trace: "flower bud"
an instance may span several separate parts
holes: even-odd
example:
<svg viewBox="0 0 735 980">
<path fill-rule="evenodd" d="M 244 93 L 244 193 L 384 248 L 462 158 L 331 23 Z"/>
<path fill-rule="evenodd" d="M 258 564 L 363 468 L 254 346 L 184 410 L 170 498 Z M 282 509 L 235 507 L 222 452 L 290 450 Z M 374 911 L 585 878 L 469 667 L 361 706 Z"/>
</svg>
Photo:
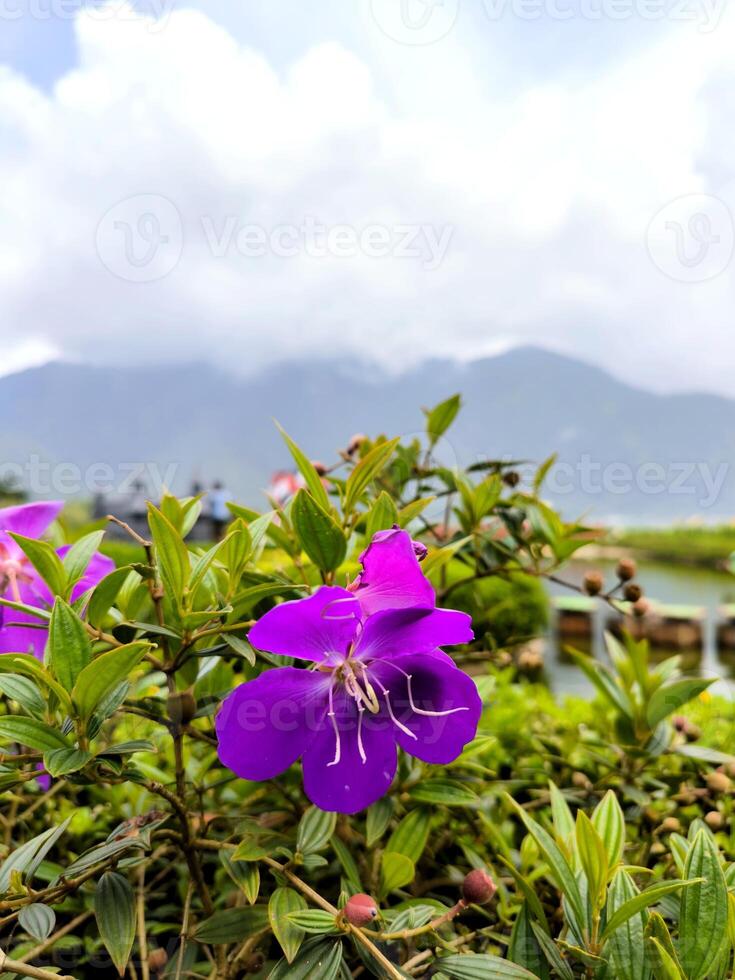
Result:
<svg viewBox="0 0 735 980">
<path fill-rule="evenodd" d="M 650 604 L 646 598 L 639 598 L 634 604 L 633 602 L 632 610 L 635 617 L 642 618 L 650 612 Z"/>
<path fill-rule="evenodd" d="M 668 816 L 661 822 L 660 829 L 661 833 L 678 833 L 681 829 L 681 824 L 677 817 Z"/>
<path fill-rule="evenodd" d="M 366 440 L 367 436 L 361 433 L 355 433 L 350 439 L 346 450 L 347 454 L 351 456 L 354 455 L 361 446 Z"/>
<path fill-rule="evenodd" d="M 625 582 L 634 578 L 637 570 L 635 560 L 628 558 L 622 558 L 618 563 L 616 570 L 616 574 L 620 581 Z"/>
<path fill-rule="evenodd" d="M 602 573 L 596 570 L 591 570 L 586 572 L 584 577 L 583 586 L 585 593 L 590 596 L 598 595 L 602 590 L 604 586 L 604 579 Z"/>
<path fill-rule="evenodd" d="M 625 600 L 635 603 L 643 596 L 643 590 L 637 583 L 631 582 L 625 585 L 623 593 Z"/>
<path fill-rule="evenodd" d="M 471 904 L 484 905 L 491 901 L 497 889 L 497 887 L 491 876 L 483 869 L 474 869 L 465 876 L 462 887 L 462 892 L 464 901 Z"/>
<path fill-rule="evenodd" d="M 705 780 L 708 788 L 711 793 L 725 793 L 729 791 L 731 787 L 731 782 L 727 775 L 721 771 L 716 771 L 708 773 Z"/>
<path fill-rule="evenodd" d="M 183 691 L 170 694 L 167 701 L 167 709 L 169 718 L 177 724 L 188 724 L 193 718 L 196 713 L 197 708 L 196 701 L 193 695 L 190 691 Z"/>
<path fill-rule="evenodd" d="M 725 819 L 722 813 L 716 810 L 712 810 L 705 815 L 704 819 L 708 826 L 713 830 L 720 830 L 724 825 Z"/>
<path fill-rule="evenodd" d="M 168 962 L 168 955 L 165 949 L 161 948 L 157 948 L 150 952 L 148 958 L 148 965 L 151 972 L 156 973 L 161 972 Z"/>
<path fill-rule="evenodd" d="M 371 896 L 363 893 L 359 893 L 349 898 L 343 910 L 343 914 L 347 921 L 353 925 L 361 927 L 369 924 L 378 917 L 378 909 L 374 900 Z"/>
<path fill-rule="evenodd" d="M 311 461 L 314 468 L 317 474 L 321 477 L 325 476 L 327 472 L 327 468 L 325 464 L 319 461 Z"/>
<path fill-rule="evenodd" d="M 571 777 L 571 782 L 575 787 L 587 790 L 592 789 L 592 784 L 587 775 L 583 772 L 579 771 L 575 771 Z"/>
</svg>

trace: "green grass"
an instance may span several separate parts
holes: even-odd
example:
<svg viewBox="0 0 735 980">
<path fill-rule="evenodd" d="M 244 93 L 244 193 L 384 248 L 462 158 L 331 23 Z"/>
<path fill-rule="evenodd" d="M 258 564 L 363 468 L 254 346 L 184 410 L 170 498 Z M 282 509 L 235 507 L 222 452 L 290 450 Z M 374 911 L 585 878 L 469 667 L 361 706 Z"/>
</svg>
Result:
<svg viewBox="0 0 735 980">
<path fill-rule="evenodd" d="M 735 526 L 726 525 L 717 527 L 698 527 L 678 526 L 658 529 L 642 528 L 634 528 L 614 531 L 610 534 L 609 543 L 635 551 L 649 558 L 665 561 L 673 561 L 705 565 L 728 565 L 731 555 L 735 550 Z"/>
</svg>

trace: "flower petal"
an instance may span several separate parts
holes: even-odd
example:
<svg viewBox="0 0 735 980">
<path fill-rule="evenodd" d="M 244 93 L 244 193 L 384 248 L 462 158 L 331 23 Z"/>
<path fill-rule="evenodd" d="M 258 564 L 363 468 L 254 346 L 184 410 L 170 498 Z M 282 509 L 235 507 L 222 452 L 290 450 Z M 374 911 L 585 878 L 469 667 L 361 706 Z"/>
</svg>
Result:
<svg viewBox="0 0 735 980">
<path fill-rule="evenodd" d="M 46 622 L 29 614 L 3 606 L 0 610 L 0 654 L 9 653 L 31 653 L 42 661 L 48 634 Z M 24 602 L 28 602 L 28 598 L 23 596 Z M 35 625 L 25 626 L 26 623 Z"/>
<path fill-rule="evenodd" d="M 359 604 L 351 593 L 339 587 L 322 587 L 314 594 L 308 598 L 281 603 L 265 614 L 250 630 L 248 639 L 256 648 L 280 655 L 321 662 L 328 658 L 330 654 L 344 655 L 357 630 L 359 619 Z"/>
<path fill-rule="evenodd" d="M 334 697 L 335 724 L 339 733 L 339 753 L 337 753 L 338 738 L 331 718 L 327 717 L 321 730 L 312 741 L 303 758 L 304 788 L 308 797 L 323 810 L 351 814 L 363 810 L 387 792 L 395 775 L 397 758 L 394 729 L 387 716 L 362 713 L 362 723 L 354 700 L 339 690 Z"/>
<path fill-rule="evenodd" d="M 470 642 L 474 636 L 471 626 L 471 616 L 459 611 L 446 609 L 403 609 L 378 612 L 367 619 L 355 647 L 355 655 L 358 659 L 366 660 L 426 652 L 430 653 L 438 647 Z"/>
<path fill-rule="evenodd" d="M 216 719 L 216 731 L 219 743 L 218 754 L 222 763 L 242 778 L 250 780 L 270 779 L 286 770 L 311 743 L 325 719 L 330 676 L 322 673 L 289 667 L 266 670 L 255 679 L 238 686 L 224 701 Z"/>
<path fill-rule="evenodd" d="M 482 703 L 474 681 L 444 656 L 427 656 L 419 654 L 378 661 L 369 667 L 370 678 L 381 700 L 386 700 L 382 687 L 390 691 L 390 704 L 396 724 L 396 740 L 405 751 L 426 762 L 437 764 L 447 764 L 458 757 L 466 744 L 475 737 L 482 710 Z M 427 711 L 434 714 L 419 713 Z"/>
<path fill-rule="evenodd" d="M 58 515 L 63 507 L 63 502 L 57 501 L 43 501 L 4 508 L 0 509 L 0 531 L 17 533 L 30 538 L 37 538 L 43 535 L 53 521 Z"/>
<path fill-rule="evenodd" d="M 105 577 L 116 568 L 114 561 L 101 553 L 94 552 L 88 564 L 83 577 L 75 584 L 71 597 L 71 602 L 75 601 L 88 590 L 95 587 Z M 62 560 L 69 549 L 69 545 L 58 549 L 57 553 Z"/>
<path fill-rule="evenodd" d="M 364 570 L 354 584 L 353 589 L 360 602 L 364 615 L 371 615 L 380 610 L 414 607 L 433 608 L 435 604 L 435 594 L 432 586 L 421 570 L 412 539 L 406 531 L 396 528 L 375 535 L 371 543 L 359 558 Z"/>
</svg>

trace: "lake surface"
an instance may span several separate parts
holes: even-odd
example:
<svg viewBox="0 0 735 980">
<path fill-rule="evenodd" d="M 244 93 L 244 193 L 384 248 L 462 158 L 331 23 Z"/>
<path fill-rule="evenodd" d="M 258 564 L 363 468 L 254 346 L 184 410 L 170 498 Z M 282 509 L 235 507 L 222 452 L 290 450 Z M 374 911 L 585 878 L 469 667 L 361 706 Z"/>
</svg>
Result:
<svg viewBox="0 0 735 980">
<path fill-rule="evenodd" d="M 683 652 L 687 672 L 720 678 L 722 682 L 712 686 L 713 692 L 735 697 L 735 653 L 717 651 L 715 627 L 720 618 L 719 611 L 724 604 L 735 603 L 735 576 L 715 570 L 645 561 L 638 563 L 638 581 L 648 598 L 665 603 L 700 606 L 705 612 L 703 649 Z M 582 673 L 565 657 L 554 626 L 545 642 L 546 681 L 556 693 L 590 694 L 591 686 Z M 614 571 L 616 562 L 606 561 L 584 562 L 571 562 L 559 576 L 580 585 L 586 570 L 596 568 L 604 573 L 607 587 L 616 581 Z M 593 656 L 608 663 L 604 648 L 603 631 L 608 612 L 604 603 L 600 602 L 595 622 L 595 633 L 592 648 Z M 547 589 L 552 596 L 575 595 L 572 591 L 550 582 Z M 662 658 L 670 654 L 666 652 L 652 651 L 653 656 Z"/>
</svg>

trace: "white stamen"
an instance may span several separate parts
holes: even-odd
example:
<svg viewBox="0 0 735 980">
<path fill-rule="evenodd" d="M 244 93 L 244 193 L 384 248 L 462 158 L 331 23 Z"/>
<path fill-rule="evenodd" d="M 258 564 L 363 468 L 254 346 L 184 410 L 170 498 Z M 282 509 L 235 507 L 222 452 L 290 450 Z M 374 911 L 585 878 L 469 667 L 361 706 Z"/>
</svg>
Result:
<svg viewBox="0 0 735 980">
<path fill-rule="evenodd" d="M 415 740 L 417 740 L 417 735 L 413 732 L 405 725 L 397 719 L 393 711 L 392 705 L 390 701 L 390 692 L 377 678 L 373 678 L 374 682 L 378 685 L 385 697 L 387 709 L 390 717 L 394 724 L 403 732 Z M 365 671 L 366 675 L 368 672 L 366 669 Z"/>
<path fill-rule="evenodd" d="M 328 763 L 328 768 L 336 765 L 340 762 L 341 756 L 341 740 L 334 710 L 333 699 L 333 685 L 330 685 L 329 694 L 329 708 L 328 715 L 331 719 L 332 725 L 335 733 L 336 743 L 335 759 L 330 763 Z"/>
<path fill-rule="evenodd" d="M 429 717 L 443 717 L 467 710 L 469 710 L 468 706 L 459 707 L 442 711 L 433 711 L 417 708 L 414 702 L 412 691 L 412 676 L 390 660 L 382 661 L 393 667 L 406 677 L 408 697 L 410 707 L 416 714 Z"/>
<path fill-rule="evenodd" d="M 357 738 L 358 750 L 363 764 L 367 763 L 367 759 L 362 740 L 362 725 L 364 710 L 364 706 L 358 702 L 358 721 Z"/>
</svg>

